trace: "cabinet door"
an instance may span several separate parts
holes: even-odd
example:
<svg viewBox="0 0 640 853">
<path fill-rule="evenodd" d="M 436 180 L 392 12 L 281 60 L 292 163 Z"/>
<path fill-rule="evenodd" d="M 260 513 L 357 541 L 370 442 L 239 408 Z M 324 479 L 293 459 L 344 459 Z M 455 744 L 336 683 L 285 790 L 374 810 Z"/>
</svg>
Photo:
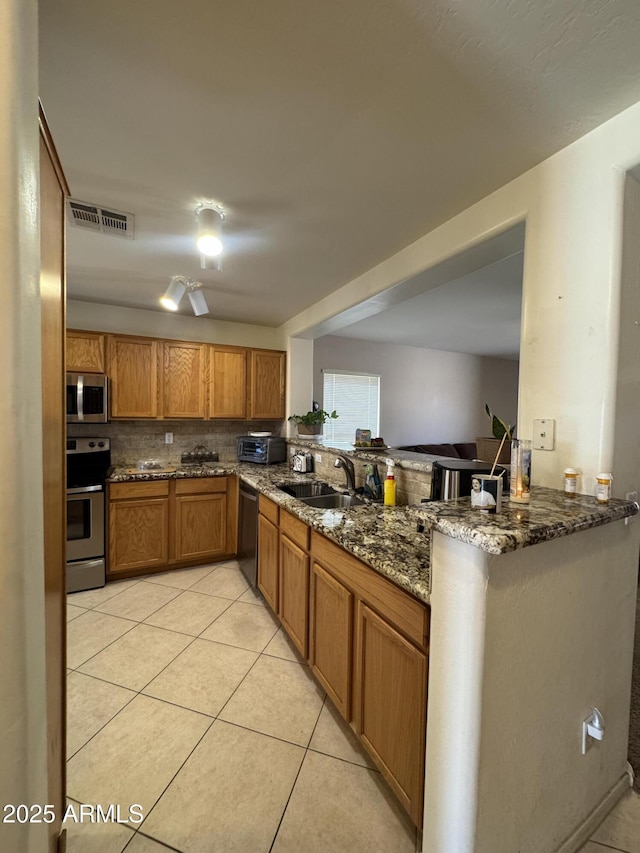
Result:
<svg viewBox="0 0 640 853">
<path fill-rule="evenodd" d="M 205 344 L 166 341 L 162 343 L 163 353 L 163 395 L 162 416 L 166 418 L 205 418 L 205 368 L 206 348 Z"/>
<path fill-rule="evenodd" d="M 423 787 L 426 719 L 427 663 L 426 655 L 415 647 L 361 601 L 358 606 L 355 720 L 358 734 L 416 824 L 421 825 L 423 802 Z"/>
<path fill-rule="evenodd" d="M 110 410 L 112 419 L 151 418 L 158 418 L 158 342 L 153 339 L 114 336 L 109 337 L 108 350 L 108 373 L 110 380 Z"/>
<path fill-rule="evenodd" d="M 313 672 L 324 687 L 337 708 L 348 722 L 351 718 L 352 667 L 353 603 L 353 593 L 314 560 L 312 571 L 311 609 L 310 622 L 310 664 Z"/>
<path fill-rule="evenodd" d="M 250 370 L 249 419 L 284 419 L 285 365 L 285 352 L 260 350 L 251 350 L 250 359 Z"/>
<path fill-rule="evenodd" d="M 225 493 L 175 496 L 175 560 L 180 561 L 221 556 L 227 553 L 226 531 L 227 497 Z"/>
<path fill-rule="evenodd" d="M 258 517 L 258 586 L 272 610 L 276 613 L 278 612 L 278 591 L 279 580 L 278 561 L 279 555 L 278 528 L 261 513 Z"/>
<path fill-rule="evenodd" d="M 208 416 L 212 418 L 245 419 L 247 415 L 247 350 L 233 347 L 210 346 L 209 351 L 209 407 Z"/>
<path fill-rule="evenodd" d="M 169 497 L 111 501 L 109 507 L 109 548 L 108 571 L 113 573 L 147 567 L 152 567 L 167 564 L 169 556 Z"/>
<path fill-rule="evenodd" d="M 66 368 L 67 372 L 90 373 L 105 373 L 104 351 L 105 347 L 105 338 L 104 334 L 76 331 L 66 331 Z"/>
<path fill-rule="evenodd" d="M 305 659 L 308 654 L 308 621 L 309 599 L 309 555 L 286 536 L 280 535 L 280 566 L 279 613 L 281 622 L 297 648 Z"/>
</svg>

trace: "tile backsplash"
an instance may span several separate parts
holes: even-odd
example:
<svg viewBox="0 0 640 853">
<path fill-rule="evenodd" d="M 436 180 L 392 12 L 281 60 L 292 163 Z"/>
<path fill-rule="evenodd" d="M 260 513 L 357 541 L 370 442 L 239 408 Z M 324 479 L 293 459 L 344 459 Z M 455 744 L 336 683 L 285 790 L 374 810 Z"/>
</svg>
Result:
<svg viewBox="0 0 640 853">
<path fill-rule="evenodd" d="M 284 422 L 264 421 L 154 421 L 114 421 L 104 424 L 69 424 L 66 431 L 69 437 L 87 436 L 91 437 L 102 436 L 111 438 L 111 452 L 112 464 L 117 467 L 133 467 L 143 460 L 154 459 L 167 466 L 180 463 L 181 454 L 193 450 L 196 445 L 203 445 L 207 450 L 217 452 L 221 461 L 232 461 L 236 459 L 236 437 L 252 431 L 271 431 L 275 436 L 284 434 Z M 173 444 L 165 444 L 165 435 L 168 431 L 173 433 Z"/>
</svg>

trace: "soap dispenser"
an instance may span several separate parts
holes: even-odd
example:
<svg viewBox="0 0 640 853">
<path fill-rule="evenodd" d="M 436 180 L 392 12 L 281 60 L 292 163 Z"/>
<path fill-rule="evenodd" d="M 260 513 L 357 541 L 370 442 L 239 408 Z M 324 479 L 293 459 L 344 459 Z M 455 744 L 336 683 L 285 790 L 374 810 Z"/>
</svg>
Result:
<svg viewBox="0 0 640 853">
<path fill-rule="evenodd" d="M 384 506 L 396 506 L 396 483 L 393 471 L 393 463 L 391 460 L 387 460 L 387 471 L 384 483 Z"/>
</svg>

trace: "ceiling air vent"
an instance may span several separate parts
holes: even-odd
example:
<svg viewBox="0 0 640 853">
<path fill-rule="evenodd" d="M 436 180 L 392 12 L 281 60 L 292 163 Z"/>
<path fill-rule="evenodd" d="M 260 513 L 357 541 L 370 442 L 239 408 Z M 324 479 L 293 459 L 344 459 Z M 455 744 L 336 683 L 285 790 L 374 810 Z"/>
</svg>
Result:
<svg viewBox="0 0 640 853">
<path fill-rule="evenodd" d="M 67 213 L 70 224 L 76 227 L 132 239 L 134 235 L 134 224 L 135 218 L 133 214 L 106 208 L 73 199 L 67 199 Z"/>
</svg>

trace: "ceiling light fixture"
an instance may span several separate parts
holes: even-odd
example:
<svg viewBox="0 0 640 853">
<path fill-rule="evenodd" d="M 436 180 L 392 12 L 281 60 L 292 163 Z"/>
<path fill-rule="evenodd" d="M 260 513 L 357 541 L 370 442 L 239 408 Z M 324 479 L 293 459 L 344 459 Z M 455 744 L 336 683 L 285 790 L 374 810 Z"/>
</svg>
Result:
<svg viewBox="0 0 640 853">
<path fill-rule="evenodd" d="M 223 250 L 222 235 L 222 222 L 224 218 L 224 214 L 219 207 L 205 206 L 200 206 L 197 210 L 198 224 L 197 247 L 202 254 L 208 257 L 215 257 L 221 254 Z"/>
<path fill-rule="evenodd" d="M 191 306 L 196 317 L 210 312 L 204 294 L 201 289 L 202 285 L 201 283 L 183 276 L 176 275 L 171 277 L 170 284 L 160 302 L 167 309 L 173 311 L 177 311 L 183 296 L 187 292 Z"/>
</svg>

